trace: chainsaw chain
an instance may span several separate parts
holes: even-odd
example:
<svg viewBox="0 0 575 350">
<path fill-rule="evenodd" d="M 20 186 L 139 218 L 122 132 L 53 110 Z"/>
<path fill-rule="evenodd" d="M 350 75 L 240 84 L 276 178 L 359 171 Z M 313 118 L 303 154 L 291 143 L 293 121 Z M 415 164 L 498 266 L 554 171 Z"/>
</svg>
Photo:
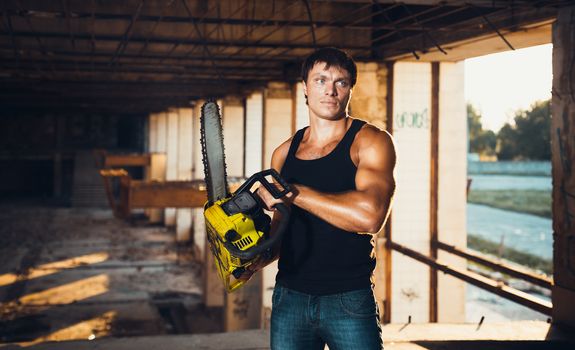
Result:
<svg viewBox="0 0 575 350">
<path fill-rule="evenodd" d="M 202 160 L 204 172 L 204 179 L 208 195 L 208 199 L 215 199 L 215 194 L 213 193 L 212 180 L 210 175 L 208 171 L 208 158 L 206 146 L 206 139 L 204 121 L 204 109 L 206 105 L 205 103 L 201 108 L 200 127 L 200 137 L 202 153 Z M 216 102 L 210 99 L 206 102 L 212 102 L 216 105 L 219 122 L 219 133 L 221 144 L 222 149 L 224 152 L 223 156 L 224 162 L 224 167 L 223 171 L 225 178 L 225 188 L 229 194 L 229 188 L 227 180 L 227 168 L 225 165 L 225 148 L 223 142 L 223 131 L 221 123 L 221 116 L 219 106 Z"/>
</svg>

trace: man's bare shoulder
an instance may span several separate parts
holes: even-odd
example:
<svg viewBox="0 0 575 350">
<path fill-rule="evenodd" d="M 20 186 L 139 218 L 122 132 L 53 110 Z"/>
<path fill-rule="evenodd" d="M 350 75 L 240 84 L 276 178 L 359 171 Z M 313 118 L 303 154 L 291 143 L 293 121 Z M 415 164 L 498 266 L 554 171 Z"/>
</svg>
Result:
<svg viewBox="0 0 575 350">
<path fill-rule="evenodd" d="M 281 144 L 273 151 L 272 158 L 272 167 L 277 170 L 280 171 L 287 157 L 293 136 L 292 136 Z"/>
<path fill-rule="evenodd" d="M 365 123 L 356 136 L 356 140 L 358 144 L 359 151 L 361 152 L 362 150 L 375 148 L 379 151 L 388 152 L 394 152 L 394 143 L 392 135 L 388 132 L 368 123 Z"/>
</svg>

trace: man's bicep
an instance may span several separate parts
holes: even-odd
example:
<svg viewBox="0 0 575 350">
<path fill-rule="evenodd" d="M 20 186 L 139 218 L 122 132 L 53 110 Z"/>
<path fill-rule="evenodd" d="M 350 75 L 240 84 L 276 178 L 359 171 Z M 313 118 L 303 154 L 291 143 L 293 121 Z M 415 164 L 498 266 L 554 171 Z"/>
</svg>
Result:
<svg viewBox="0 0 575 350">
<path fill-rule="evenodd" d="M 382 194 L 387 194 L 392 193 L 395 187 L 394 171 L 396 159 L 393 143 L 389 135 L 385 134 L 380 134 L 366 147 L 360 151 L 360 155 L 356 177 L 356 187 L 358 191 L 378 192 Z"/>
</svg>

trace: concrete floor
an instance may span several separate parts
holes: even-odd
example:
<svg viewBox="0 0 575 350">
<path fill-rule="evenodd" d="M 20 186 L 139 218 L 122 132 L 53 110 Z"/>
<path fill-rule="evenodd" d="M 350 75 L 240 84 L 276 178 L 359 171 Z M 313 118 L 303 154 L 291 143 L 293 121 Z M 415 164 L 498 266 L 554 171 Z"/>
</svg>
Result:
<svg viewBox="0 0 575 350">
<path fill-rule="evenodd" d="M 0 205 L 0 347 L 8 349 L 26 347 L 33 349 L 106 349 L 113 350 L 148 349 L 269 349 L 269 334 L 267 330 L 221 333 L 222 310 L 205 308 L 202 304 L 200 266 L 189 253 L 190 249 L 176 245 L 173 233 L 162 227 L 127 223 L 113 218 L 110 210 Z M 383 332 L 386 349 L 543 349 L 575 348 L 575 343 L 569 343 L 569 334 L 563 333 L 546 323 L 524 321 L 504 324 L 486 323 L 479 327 L 474 324 L 429 324 L 385 325 Z"/>
</svg>

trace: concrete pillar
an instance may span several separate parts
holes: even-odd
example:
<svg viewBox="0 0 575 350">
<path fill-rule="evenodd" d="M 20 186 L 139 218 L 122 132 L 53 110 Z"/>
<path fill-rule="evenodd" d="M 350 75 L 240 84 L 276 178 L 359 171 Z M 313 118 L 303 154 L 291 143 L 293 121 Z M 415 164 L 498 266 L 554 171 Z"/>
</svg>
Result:
<svg viewBox="0 0 575 350">
<path fill-rule="evenodd" d="M 309 125 L 309 115 L 304 92 L 303 89 L 303 83 L 298 81 L 293 87 L 292 98 L 293 102 L 293 112 L 295 115 L 295 124 L 292 130 L 292 135 L 298 130 L 304 127 Z"/>
<path fill-rule="evenodd" d="M 166 152 L 167 161 L 166 174 L 166 180 L 170 181 L 177 180 L 178 172 L 178 113 L 177 109 L 170 109 L 167 113 L 167 129 Z M 167 226 L 175 226 L 176 222 L 176 208 L 166 208 L 164 212 L 164 224 Z"/>
<path fill-rule="evenodd" d="M 464 67 L 463 62 L 455 63 L 440 63 L 439 70 L 439 125 L 438 156 L 438 203 L 437 224 L 438 240 L 466 249 L 466 189 L 467 167 L 467 123 L 464 93 Z M 445 323 L 465 323 L 465 282 L 439 272 L 438 277 L 438 322 Z M 465 269 L 467 265 L 466 260 L 439 250 L 438 259 L 446 264 L 459 268 Z"/>
<path fill-rule="evenodd" d="M 353 89 L 349 112 L 352 117 L 368 121 L 381 129 L 386 129 L 388 88 L 387 87 L 387 66 L 377 63 L 357 63 L 358 71 L 358 80 L 357 84 Z M 374 272 L 375 296 L 379 305 L 380 315 L 383 320 L 385 311 L 384 302 L 386 299 L 385 290 L 386 286 L 385 279 L 386 278 L 385 255 L 383 233 L 377 234 L 380 238 L 375 241 L 376 247 L 377 264 Z"/>
<path fill-rule="evenodd" d="M 148 143 L 149 147 L 149 151 L 153 154 L 151 159 L 151 163 L 146 172 L 146 180 L 163 181 L 165 180 L 166 172 L 166 160 L 165 156 L 166 144 L 166 128 L 167 118 L 164 112 L 151 114 L 149 118 L 149 125 L 148 129 L 149 137 Z M 150 223 L 162 223 L 164 210 L 160 209 L 147 209 L 146 212 Z"/>
<path fill-rule="evenodd" d="M 573 64 L 575 48 L 575 6 L 559 10 L 557 20 L 553 25 L 553 91 L 551 104 L 553 117 L 551 123 L 552 167 L 553 185 L 553 200 L 552 207 L 553 213 L 554 259 L 554 286 L 552 292 L 553 314 L 553 321 L 558 324 L 575 327 L 575 269 L 575 175 L 573 163 L 575 159 L 575 91 L 572 86 L 575 79 L 575 69 Z"/>
<path fill-rule="evenodd" d="M 292 111 L 293 105 L 291 87 L 286 83 L 273 82 L 269 84 L 266 90 L 264 105 L 265 105 L 264 116 L 264 151 L 263 168 L 266 169 L 271 166 L 271 157 L 274 150 L 292 135 L 292 122 L 293 116 Z"/>
<path fill-rule="evenodd" d="M 377 63 L 357 63 L 358 71 L 358 82 L 353 89 L 350 105 L 350 112 L 351 116 L 365 120 L 383 130 L 386 128 L 386 104 L 387 90 L 386 86 L 387 82 L 387 70 L 385 65 Z"/>
<path fill-rule="evenodd" d="M 244 166 L 246 178 L 247 177 L 263 169 L 263 123 L 264 107 L 263 92 L 255 92 L 248 97 L 246 101 L 246 127 L 245 131 L 246 135 L 245 140 L 245 164 Z"/>
<path fill-rule="evenodd" d="M 394 66 L 393 107 L 393 133 L 396 144 L 397 159 L 396 172 L 396 181 L 397 185 L 392 214 L 392 236 L 394 241 L 429 256 L 430 239 L 429 235 L 430 205 L 430 126 L 431 94 L 431 63 L 419 63 L 397 62 Z M 430 272 L 427 266 L 396 252 L 392 252 L 392 261 L 391 322 L 396 323 L 407 322 L 410 315 L 412 322 L 429 322 L 429 294 Z"/>
<path fill-rule="evenodd" d="M 148 138 L 147 142 L 148 146 L 147 145 L 148 152 L 156 152 L 157 150 L 158 128 L 158 115 L 157 113 L 153 113 L 149 115 L 148 120 Z"/>
<path fill-rule="evenodd" d="M 193 142 L 194 146 L 192 150 L 193 160 L 193 164 L 192 179 L 196 181 L 204 181 L 204 169 L 202 161 L 202 157 L 200 139 L 200 124 L 201 108 L 204 101 L 199 99 L 194 107 L 193 118 Z M 192 209 L 192 223 L 193 229 L 194 255 L 198 261 L 204 261 L 205 253 L 206 236 L 205 235 L 205 226 L 203 214 L 203 209 Z"/>
<path fill-rule="evenodd" d="M 223 130 L 225 151 L 226 155 L 227 173 L 228 177 L 244 177 L 244 104 L 243 99 L 235 97 L 229 97 L 225 99 L 223 107 Z"/>
<path fill-rule="evenodd" d="M 178 111 L 178 138 L 177 179 L 181 181 L 192 181 L 192 171 L 193 149 L 195 145 L 193 143 L 193 108 L 180 108 Z M 191 238 L 192 220 L 192 208 L 178 208 L 176 212 L 176 237 L 178 242 L 189 242 Z"/>
</svg>

